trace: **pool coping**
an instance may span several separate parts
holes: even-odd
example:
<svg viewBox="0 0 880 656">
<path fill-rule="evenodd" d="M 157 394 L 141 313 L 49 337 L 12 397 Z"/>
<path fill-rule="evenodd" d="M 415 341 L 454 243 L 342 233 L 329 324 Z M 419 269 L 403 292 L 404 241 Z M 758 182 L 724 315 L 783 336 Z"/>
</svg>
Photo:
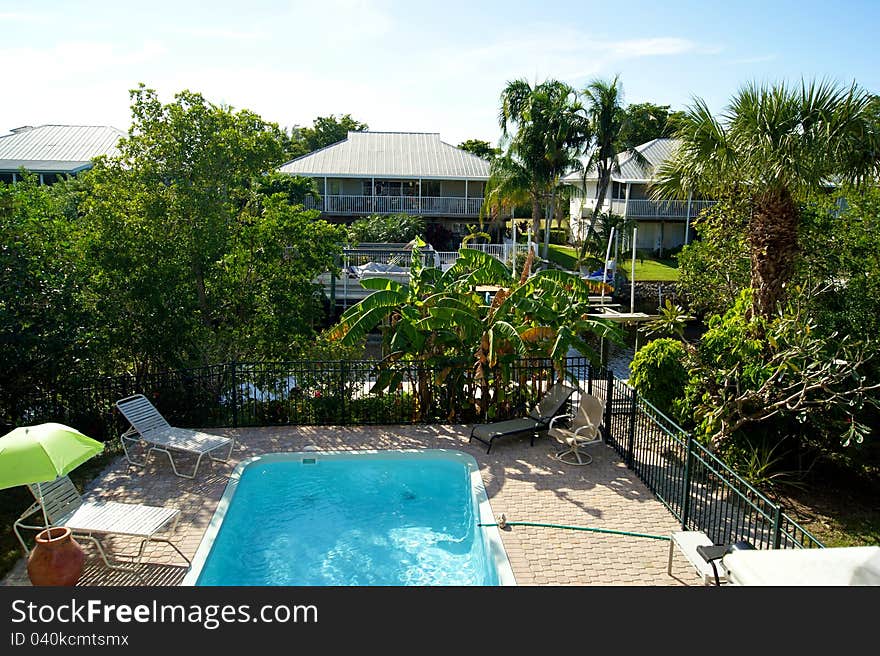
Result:
<svg viewBox="0 0 880 656">
<path fill-rule="evenodd" d="M 382 457 L 390 455 L 419 454 L 423 456 L 438 454 L 464 462 L 469 468 L 472 494 L 478 506 L 479 518 L 478 527 L 483 533 L 488 554 L 496 569 L 500 586 L 513 586 L 517 585 L 496 521 L 492 511 L 477 461 L 472 455 L 453 449 L 408 449 L 368 450 L 314 449 L 316 450 L 268 453 L 251 457 L 240 462 L 230 476 L 222 496 L 202 537 L 189 569 L 180 586 L 195 586 L 221 526 L 245 468 L 257 461 L 279 461 L 300 458 L 343 457 L 356 455 Z"/>
</svg>

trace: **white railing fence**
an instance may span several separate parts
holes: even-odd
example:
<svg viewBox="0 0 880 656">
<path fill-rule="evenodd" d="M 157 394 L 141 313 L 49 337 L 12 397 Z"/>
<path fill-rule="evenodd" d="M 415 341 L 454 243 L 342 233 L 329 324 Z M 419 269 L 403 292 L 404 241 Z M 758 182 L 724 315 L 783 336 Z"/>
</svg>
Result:
<svg viewBox="0 0 880 656">
<path fill-rule="evenodd" d="M 445 197 L 387 196 L 329 195 L 320 200 L 307 198 L 305 203 L 306 209 L 318 209 L 327 214 L 387 214 L 402 213 L 424 215 L 478 216 L 483 202 L 483 198 Z"/>
</svg>

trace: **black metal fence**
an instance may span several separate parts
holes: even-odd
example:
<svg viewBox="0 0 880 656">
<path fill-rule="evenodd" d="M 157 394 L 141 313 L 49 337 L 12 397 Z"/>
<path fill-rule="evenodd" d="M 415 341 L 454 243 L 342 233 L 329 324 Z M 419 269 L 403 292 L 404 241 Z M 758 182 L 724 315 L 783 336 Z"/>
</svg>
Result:
<svg viewBox="0 0 880 656">
<path fill-rule="evenodd" d="M 634 472 L 681 523 L 683 530 L 703 530 L 715 544 L 725 544 L 745 540 L 760 548 L 806 548 L 824 545 L 784 512 L 781 507 L 747 482 L 688 433 L 642 397 L 624 381 L 614 380 L 607 387 L 611 392 L 606 401 L 608 441 Z"/>
<path fill-rule="evenodd" d="M 240 427 L 286 425 L 360 425 L 430 423 L 470 423 L 522 416 L 560 374 L 547 358 L 508 362 L 484 371 L 465 361 L 430 365 L 416 361 L 379 362 L 374 360 L 338 361 L 236 362 L 151 374 L 137 378 L 128 375 L 101 378 L 76 388 L 54 387 L 51 392 L 39 394 L 28 401 L 24 422 L 62 421 L 98 439 L 108 440 L 128 428 L 113 406 L 117 400 L 140 392 L 148 397 L 171 424 L 183 427 Z M 565 361 L 565 375 L 589 384 L 595 373 L 587 358 L 573 357 Z"/>
<path fill-rule="evenodd" d="M 238 362 L 153 374 L 138 379 L 128 376 L 102 378 L 75 389 L 59 388 L 36 397 L 30 403 L 26 422 L 61 421 L 99 439 L 110 439 L 129 427 L 114 410 L 117 399 L 143 392 L 172 424 L 184 427 L 242 427 L 288 425 L 384 425 L 422 423 L 476 423 L 522 416 L 560 374 L 548 359 L 517 360 L 482 372 L 466 361 L 429 366 L 419 361 L 380 362 L 371 360 L 347 361 Z M 642 481 L 677 518 L 684 529 L 703 530 L 717 544 L 746 540 L 760 548 L 822 547 L 821 543 L 763 495 L 610 371 L 595 369 L 586 358 L 572 357 L 564 361 L 564 376 L 577 380 L 582 390 L 606 400 L 606 439 Z"/>
</svg>

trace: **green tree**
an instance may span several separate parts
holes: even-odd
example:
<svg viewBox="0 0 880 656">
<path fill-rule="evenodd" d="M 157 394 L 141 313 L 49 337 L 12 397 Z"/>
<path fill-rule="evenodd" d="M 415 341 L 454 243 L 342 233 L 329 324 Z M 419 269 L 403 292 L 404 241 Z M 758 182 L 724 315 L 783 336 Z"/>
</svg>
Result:
<svg viewBox="0 0 880 656">
<path fill-rule="evenodd" d="M 583 91 L 584 104 L 590 124 L 591 139 L 589 156 L 581 169 L 582 181 L 585 190 L 587 174 L 593 171 L 597 174 L 597 196 L 586 235 L 584 236 L 578 260 L 584 262 L 595 231 L 597 219 L 601 212 L 613 172 L 618 171 L 620 157 L 624 154 L 629 154 L 638 162 L 644 162 L 644 158 L 634 149 L 623 150 L 621 137 L 629 128 L 628 118 L 623 109 L 623 90 L 618 75 L 610 81 L 597 79 L 590 82 Z"/>
<path fill-rule="evenodd" d="M 346 139 L 349 131 L 365 131 L 369 129 L 368 124 L 357 121 L 349 114 L 345 114 L 338 118 L 334 115 L 315 118 L 311 127 L 299 128 L 299 134 L 305 145 L 307 154 Z"/>
<path fill-rule="evenodd" d="M 70 183 L 60 182 L 52 186 L 39 186 L 34 175 L 23 174 L 15 185 L 0 184 L 0 345 L 0 424 L 15 424 L 25 419 L 26 399 L 31 392 L 45 387 L 62 375 L 69 380 L 88 371 L 92 367 L 93 345 L 90 316 L 79 301 L 84 277 L 75 255 L 73 227 L 64 214 L 70 198 Z"/>
<path fill-rule="evenodd" d="M 674 136 L 674 128 L 683 112 L 670 112 L 670 105 L 658 105 L 648 102 L 636 104 L 629 104 L 622 110 L 623 114 L 619 139 L 619 147 L 623 149 L 632 149 L 654 139 Z M 670 115 L 674 115 L 671 124 Z"/>
<path fill-rule="evenodd" d="M 496 226 L 505 220 L 507 216 L 512 216 L 516 207 L 529 203 L 533 198 L 532 191 L 534 187 L 531 174 L 522 163 L 509 152 L 492 160 L 490 167 L 490 173 L 480 211 L 481 225 L 487 217 L 489 221 L 488 231 L 497 232 Z M 539 230 L 540 206 L 533 204 L 532 225 L 533 233 L 537 235 Z"/>
<path fill-rule="evenodd" d="M 422 217 L 406 214 L 395 214 L 385 215 L 375 214 L 355 220 L 348 228 L 348 241 L 355 244 L 362 242 L 395 243 L 408 243 L 417 237 L 423 237 L 425 232 L 425 222 Z"/>
<path fill-rule="evenodd" d="M 291 175 L 275 171 L 271 171 L 257 179 L 253 187 L 254 192 L 256 196 L 253 200 L 257 202 L 261 199 L 277 194 L 282 194 L 290 205 L 300 205 L 305 203 L 307 199 L 320 200 L 320 195 L 315 178 Z"/>
<path fill-rule="evenodd" d="M 671 417 L 677 417 L 675 402 L 684 396 L 685 385 L 688 381 L 688 372 L 684 365 L 687 353 L 684 345 L 679 340 L 670 338 L 660 338 L 649 342 L 636 352 L 631 365 L 632 374 L 629 381 L 636 390 L 662 412 Z"/>
<path fill-rule="evenodd" d="M 545 204 L 544 257 L 548 256 L 551 224 L 556 208 L 557 192 L 563 176 L 575 167 L 591 134 L 590 125 L 578 100 L 576 91 L 568 85 L 557 80 L 548 80 L 533 87 L 525 79 L 510 81 L 502 92 L 499 122 L 507 145 L 506 159 L 516 163 L 527 177 L 533 212 L 533 224 L 540 220 L 541 206 Z"/>
<path fill-rule="evenodd" d="M 699 238 L 684 247 L 678 257 L 679 271 L 678 286 L 692 311 L 701 315 L 722 314 L 732 307 L 742 290 L 749 286 L 750 266 L 746 233 L 748 222 L 748 208 L 745 203 L 726 200 L 705 210 L 690 224 Z"/>
<path fill-rule="evenodd" d="M 210 362 L 243 355 L 243 348 L 262 355 L 289 353 L 292 342 L 312 336 L 318 305 L 314 288 L 301 283 L 332 267 L 334 251 L 343 238 L 341 229 L 330 229 L 313 213 L 289 204 L 291 189 L 271 190 L 277 179 L 262 176 L 283 158 L 283 139 L 279 128 L 248 111 L 215 106 L 196 93 L 183 90 L 169 105 L 160 103 L 154 91 L 141 86 L 132 92 L 133 121 L 128 137 L 120 142 L 118 158 L 102 160 L 83 178 L 88 190 L 82 209 L 84 264 L 90 267 L 89 299 L 94 316 L 101 318 L 104 349 L 119 366 L 140 371 Z M 271 318 L 282 294 L 291 294 L 275 318 Z M 297 252 L 296 264 L 283 257 L 283 253 Z M 272 340 L 286 329 L 286 336 L 280 343 Z M 281 329 L 272 321 L 283 321 Z"/>
<path fill-rule="evenodd" d="M 753 313 L 768 319 L 775 313 L 795 270 L 801 219 L 798 200 L 820 192 L 832 181 L 860 184 L 876 176 L 880 167 L 880 126 L 877 119 L 877 100 L 855 84 L 846 88 L 829 82 L 803 82 L 800 86 L 748 84 L 738 92 L 719 120 L 714 117 L 705 102 L 698 99 L 688 112 L 677 135 L 682 143 L 676 154 L 661 166 L 654 192 L 658 197 L 679 198 L 691 192 L 717 198 L 744 197 L 749 205 L 748 239 Z"/>
<path fill-rule="evenodd" d="M 346 346 L 356 345 L 373 329 L 383 325 L 388 359 L 416 359 L 437 368 L 472 364 L 475 382 L 482 387 L 480 414 L 492 416 L 494 405 L 504 400 L 504 369 L 514 359 L 525 356 L 550 358 L 564 375 L 564 360 L 572 348 L 596 359 L 596 355 L 583 336 L 590 333 L 616 336 L 613 327 L 588 317 L 590 289 L 577 274 L 555 270 L 541 271 L 530 277 L 531 254 L 518 281 L 500 261 L 479 251 L 462 248 L 457 262 L 446 272 L 423 266 L 416 247 L 413 252 L 409 286 L 379 278 L 361 281 L 364 287 L 375 291 L 343 314 L 332 335 Z M 420 408 L 428 408 L 437 391 L 426 373 L 416 381 Z M 380 379 L 379 388 L 392 388 L 400 383 L 400 375 L 391 370 Z M 476 285 L 496 285 L 500 287 L 491 300 L 473 291 Z M 456 390 L 450 398 L 461 400 L 462 386 L 453 386 Z"/>
<path fill-rule="evenodd" d="M 492 147 L 489 142 L 477 139 L 470 139 L 458 144 L 459 148 L 479 157 L 489 161 L 493 160 L 495 157 L 501 153 L 501 149 Z"/>
</svg>

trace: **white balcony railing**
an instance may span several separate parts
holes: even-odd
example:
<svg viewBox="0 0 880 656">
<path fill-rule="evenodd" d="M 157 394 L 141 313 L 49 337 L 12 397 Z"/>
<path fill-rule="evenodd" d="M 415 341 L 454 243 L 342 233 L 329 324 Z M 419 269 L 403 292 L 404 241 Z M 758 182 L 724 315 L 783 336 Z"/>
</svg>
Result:
<svg viewBox="0 0 880 656">
<path fill-rule="evenodd" d="M 655 218 L 660 219 L 685 219 L 688 215 L 689 200 L 673 200 L 659 201 L 643 199 L 631 199 L 627 201 L 615 199 L 611 200 L 606 199 L 603 205 L 603 209 L 617 215 L 645 219 Z M 715 204 L 716 201 L 690 200 L 690 217 L 693 218 L 699 215 L 701 211 Z M 585 199 L 583 211 L 584 216 L 591 212 L 596 203 L 596 199 Z"/>
<path fill-rule="evenodd" d="M 403 213 L 429 216 L 433 215 L 452 216 L 479 216 L 483 198 L 445 197 L 380 196 L 329 195 L 318 201 L 308 198 L 306 202 L 306 208 L 320 210 L 326 214 L 343 214 L 347 215 L 366 214 L 386 214 Z"/>
</svg>

